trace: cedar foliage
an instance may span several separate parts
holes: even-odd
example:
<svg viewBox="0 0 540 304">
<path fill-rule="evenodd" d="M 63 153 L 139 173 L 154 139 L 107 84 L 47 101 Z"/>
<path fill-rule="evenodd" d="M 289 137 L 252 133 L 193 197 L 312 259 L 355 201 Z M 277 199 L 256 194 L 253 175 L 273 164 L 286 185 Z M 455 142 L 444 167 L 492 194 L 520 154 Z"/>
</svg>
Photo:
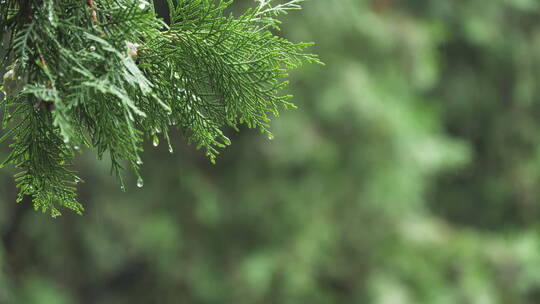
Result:
<svg viewBox="0 0 540 304">
<path fill-rule="evenodd" d="M 75 185 L 81 181 L 70 167 L 78 147 L 85 146 L 95 150 L 100 160 L 107 152 L 111 160 L 111 172 L 119 178 L 123 189 L 122 170 L 127 167 L 132 169 L 138 177 L 138 186 L 143 186 L 140 174 L 142 142 L 150 138 L 156 146 L 161 138 L 170 145 L 168 131 L 174 125 L 190 143 L 194 143 L 214 163 L 220 149 L 231 143 L 222 130 L 227 127 L 238 130 L 241 125 L 259 129 L 270 138 L 269 123 L 271 115 L 278 115 L 278 109 L 295 107 L 279 92 L 286 84 L 287 70 L 300 66 L 303 62 L 320 63 L 315 55 L 303 53 L 309 43 L 294 43 L 274 35 L 272 31 L 279 30 L 277 15 L 300 8 L 300 0 L 292 0 L 276 5 L 270 0 L 258 0 L 257 6 L 238 16 L 228 15 L 226 11 L 233 1 L 193 0 L 168 0 L 170 24 L 165 24 L 156 14 L 151 3 L 141 0 L 4 0 L 0 7 L 0 26 L 4 33 L 1 47 L 5 51 L 0 68 L 7 70 L 3 78 L 4 99 L 0 103 L 3 110 L 2 128 L 7 130 L 0 140 L 12 139 L 11 152 L 0 167 L 10 163 L 21 171 L 15 176 L 19 190 L 18 202 L 25 196 L 31 196 L 36 210 L 49 211 L 53 217 L 60 215 L 59 207 L 66 207 L 82 215 L 84 208 L 77 200 Z"/>
</svg>

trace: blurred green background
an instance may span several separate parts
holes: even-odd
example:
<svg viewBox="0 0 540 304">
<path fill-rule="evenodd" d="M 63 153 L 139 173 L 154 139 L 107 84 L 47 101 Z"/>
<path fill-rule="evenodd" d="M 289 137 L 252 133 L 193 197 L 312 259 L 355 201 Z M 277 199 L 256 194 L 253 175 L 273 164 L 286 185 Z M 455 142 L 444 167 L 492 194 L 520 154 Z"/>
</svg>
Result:
<svg viewBox="0 0 540 304">
<path fill-rule="evenodd" d="M 540 303 L 540 54 L 540 2 L 533 0 L 315 0 L 306 2 L 302 11 L 291 13 L 284 20 L 283 35 L 294 41 L 316 41 L 315 51 L 327 66 L 306 66 L 292 74 L 290 90 L 299 109 L 285 112 L 272 123 L 275 139 L 271 141 L 254 130 L 228 131 L 234 141 L 214 166 L 178 136 L 174 138 L 175 154 L 169 154 L 166 145 L 145 147 L 143 173 L 146 185 L 140 190 L 130 174 L 125 194 L 110 174 L 107 162 L 98 162 L 90 150 L 78 158 L 77 168 L 86 182 L 78 190 L 87 210 L 83 217 L 68 213 L 56 220 L 33 211 L 28 201 L 15 205 L 16 190 L 11 169 L 3 169 L 0 178 L 0 303 L 48 304 L 79 303 L 295 304 L 404 303 Z M 236 0 L 235 9 L 255 5 L 251 0 Z M 7 156 L 7 147 L 0 147 L 0 157 Z"/>
</svg>

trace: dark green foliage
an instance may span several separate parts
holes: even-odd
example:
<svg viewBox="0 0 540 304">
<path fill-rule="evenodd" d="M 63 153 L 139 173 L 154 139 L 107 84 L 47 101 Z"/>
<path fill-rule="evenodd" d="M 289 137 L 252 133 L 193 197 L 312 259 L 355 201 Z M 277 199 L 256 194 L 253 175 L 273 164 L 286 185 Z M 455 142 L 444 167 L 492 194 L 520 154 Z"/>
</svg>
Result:
<svg viewBox="0 0 540 304">
<path fill-rule="evenodd" d="M 294 41 L 303 39 L 316 41 L 316 51 L 328 65 L 309 65 L 295 71 L 290 79 L 299 111 L 286 111 L 271 123 L 276 139 L 271 143 L 254 131 L 231 133 L 232 146 L 223 150 L 216 165 L 177 138 L 178 132 L 170 133 L 175 154 L 166 154 L 166 144 L 155 149 L 146 142 L 142 172 L 146 185 L 138 191 L 121 192 L 106 169 L 107 163 L 96 161 L 90 152 L 78 157 L 76 165 L 87 182 L 78 187 L 80 199 L 87 203 L 84 217 L 66 216 L 54 219 L 32 212 L 29 196 L 22 205 L 12 204 L 17 195 L 9 174 L 0 174 L 0 303 L 15 304 L 128 303 L 239 304 L 540 304 L 540 85 L 540 2 L 536 0 L 410 0 L 320 0 L 307 2 L 300 13 L 283 20 L 284 36 Z M 235 8 L 248 7 L 254 2 L 237 0 Z M 0 158 L 8 154 L 8 147 L 0 144 Z M 134 185 L 136 177 L 126 175 L 126 181 Z"/>
<path fill-rule="evenodd" d="M 72 162 L 75 150 L 85 146 L 96 150 L 100 160 L 107 152 L 112 162 L 112 172 L 122 181 L 121 173 L 124 166 L 133 169 L 141 181 L 139 173 L 141 145 L 145 137 L 152 139 L 156 145 L 162 136 L 170 146 L 168 131 L 170 126 L 175 126 L 214 162 L 219 149 L 231 144 L 222 131 L 228 126 L 238 130 L 240 125 L 259 129 L 270 138 L 269 115 L 278 115 L 278 109 L 294 107 L 279 92 L 286 84 L 287 69 L 296 68 L 304 62 L 319 62 L 315 56 L 303 53 L 308 44 L 295 44 L 272 34 L 270 30 L 280 29 L 274 17 L 291 9 L 298 9 L 301 0 L 293 0 L 273 7 L 268 0 L 258 1 L 258 6 L 236 17 L 226 15 L 225 11 L 233 1 L 187 0 L 169 1 L 171 25 L 167 26 L 155 15 L 152 5 L 142 0 L 70 0 L 64 1 L 6 0 L 0 8 L 0 24 L 7 36 L 2 45 L 6 53 L 1 66 L 8 71 L 4 78 L 5 99 L 1 103 L 4 109 L 4 127 L 11 126 L 2 140 L 12 137 L 11 154 L 3 164 L 11 163 L 22 170 L 17 177 L 20 196 L 31 195 L 36 209 L 49 210 L 53 216 L 60 215 L 57 206 L 64 206 L 81 214 L 83 208 L 76 200 L 73 185 L 80 180 L 68 167 Z"/>
</svg>

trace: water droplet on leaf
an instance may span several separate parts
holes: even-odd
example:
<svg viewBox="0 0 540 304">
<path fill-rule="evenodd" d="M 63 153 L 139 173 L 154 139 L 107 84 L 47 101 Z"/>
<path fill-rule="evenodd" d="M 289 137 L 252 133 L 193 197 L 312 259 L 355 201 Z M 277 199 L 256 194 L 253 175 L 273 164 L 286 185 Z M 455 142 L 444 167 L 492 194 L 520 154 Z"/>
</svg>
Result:
<svg viewBox="0 0 540 304">
<path fill-rule="evenodd" d="M 156 147 L 159 145 L 159 139 L 155 134 L 153 137 L 153 146 Z"/>
<path fill-rule="evenodd" d="M 8 70 L 3 76 L 4 80 L 13 79 L 14 79 L 15 73 L 13 69 Z"/>
<path fill-rule="evenodd" d="M 138 188 L 142 188 L 144 186 L 144 182 L 142 178 L 140 176 L 137 181 L 137 186 Z"/>
</svg>

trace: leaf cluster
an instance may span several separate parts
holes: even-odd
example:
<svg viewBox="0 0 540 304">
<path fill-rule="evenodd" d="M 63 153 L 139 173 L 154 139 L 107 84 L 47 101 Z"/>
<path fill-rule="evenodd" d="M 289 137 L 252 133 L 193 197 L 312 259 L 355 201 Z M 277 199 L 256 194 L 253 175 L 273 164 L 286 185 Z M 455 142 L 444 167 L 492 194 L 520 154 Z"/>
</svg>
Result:
<svg viewBox="0 0 540 304">
<path fill-rule="evenodd" d="M 222 130 L 228 126 L 238 130 L 241 125 L 259 129 L 270 137 L 269 125 L 270 115 L 277 115 L 280 107 L 294 107 L 280 91 L 286 84 L 287 69 L 295 68 L 306 62 L 319 62 L 316 56 L 303 52 L 309 44 L 292 42 L 274 35 L 271 31 L 279 29 L 276 15 L 299 7 L 300 0 L 293 0 L 272 7 L 270 0 L 259 0 L 257 6 L 236 17 L 226 13 L 231 1 L 193 0 L 168 1 L 171 22 L 168 26 L 154 13 L 153 4 L 140 0 L 5 0 L 0 7 L 0 22 L 4 35 L 1 46 L 5 53 L 0 66 L 7 71 L 2 82 L 5 97 L 0 103 L 3 109 L 2 128 L 7 130 L 0 140 L 12 139 L 11 152 L 1 166 L 12 164 L 21 170 L 16 177 L 20 191 L 19 202 L 26 194 L 33 197 L 34 208 L 60 215 L 59 205 L 82 214 L 84 208 L 76 199 L 75 184 L 81 180 L 69 169 L 77 150 L 84 146 L 94 149 L 100 159 L 107 153 L 112 161 L 111 170 L 122 181 L 122 171 L 126 166 L 139 175 L 141 145 L 145 138 L 151 138 L 157 144 L 160 137 L 166 140 L 171 151 L 168 130 L 174 126 L 214 162 L 220 149 L 231 143 Z"/>
</svg>

